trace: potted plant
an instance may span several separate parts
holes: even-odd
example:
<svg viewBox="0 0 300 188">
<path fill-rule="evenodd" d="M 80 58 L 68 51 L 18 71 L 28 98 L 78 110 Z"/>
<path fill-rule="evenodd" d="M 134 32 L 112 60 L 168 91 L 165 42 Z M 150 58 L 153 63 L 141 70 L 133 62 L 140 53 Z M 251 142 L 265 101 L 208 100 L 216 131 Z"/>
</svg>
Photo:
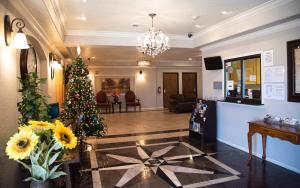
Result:
<svg viewBox="0 0 300 188">
<path fill-rule="evenodd" d="M 6 149 L 6 153 L 9 157 L 9 159 L 13 159 L 21 164 L 30 172 L 31 176 L 25 179 L 24 181 L 31 181 L 30 188 L 49 188 L 53 187 L 51 180 L 67 174 L 64 172 L 59 170 L 61 163 L 57 160 L 61 158 L 64 151 L 75 148 L 77 144 L 77 139 L 73 133 L 72 130 L 67 127 L 66 128 L 61 121 L 57 120 L 53 123 L 51 123 L 44 121 L 29 121 L 28 125 L 24 125 L 20 127 L 18 132 L 13 135 L 7 143 Z"/>
</svg>

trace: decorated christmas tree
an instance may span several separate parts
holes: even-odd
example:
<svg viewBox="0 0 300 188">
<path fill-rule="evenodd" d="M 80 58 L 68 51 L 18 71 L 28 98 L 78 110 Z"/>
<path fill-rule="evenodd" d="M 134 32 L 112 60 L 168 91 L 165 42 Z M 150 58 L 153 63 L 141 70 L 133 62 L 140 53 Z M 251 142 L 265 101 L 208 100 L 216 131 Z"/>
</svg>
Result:
<svg viewBox="0 0 300 188">
<path fill-rule="evenodd" d="M 83 60 L 79 55 L 74 61 L 69 70 L 67 74 L 66 92 L 66 96 L 64 106 L 64 111 L 62 114 L 62 118 L 66 120 L 73 120 L 76 124 L 76 128 L 75 132 L 78 137 L 83 135 L 88 136 L 104 136 L 106 128 L 103 122 L 103 118 L 99 114 L 98 110 L 96 107 L 96 102 L 94 94 L 92 87 L 91 81 L 88 76 L 89 73 L 87 65 L 86 65 Z"/>
</svg>

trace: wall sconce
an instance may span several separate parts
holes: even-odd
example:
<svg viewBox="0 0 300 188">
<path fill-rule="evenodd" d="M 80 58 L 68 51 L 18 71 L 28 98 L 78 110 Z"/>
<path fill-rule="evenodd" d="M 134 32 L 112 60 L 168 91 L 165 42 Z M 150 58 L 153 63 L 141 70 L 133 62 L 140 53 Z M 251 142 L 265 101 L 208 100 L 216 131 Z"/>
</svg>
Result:
<svg viewBox="0 0 300 188">
<path fill-rule="evenodd" d="M 11 41 L 11 33 L 13 32 L 13 28 L 14 22 L 18 30 L 14 37 L 12 41 L 12 47 L 18 49 L 28 49 L 29 47 L 26 37 L 22 30 L 25 26 L 25 24 L 24 20 L 20 18 L 16 18 L 11 21 L 13 22 L 10 22 L 10 18 L 9 15 L 5 15 L 4 20 L 4 34 L 6 46 L 9 46 Z"/>
<path fill-rule="evenodd" d="M 138 79 L 139 81 L 143 81 L 144 79 L 144 75 L 142 71 L 143 70 L 140 70 L 138 75 Z"/>
<path fill-rule="evenodd" d="M 56 57 L 56 55 L 52 53 L 49 53 L 49 65 L 51 73 L 51 80 L 53 80 L 55 75 L 55 72 L 53 71 L 57 70 L 62 69 L 62 66 L 58 57 Z"/>
</svg>

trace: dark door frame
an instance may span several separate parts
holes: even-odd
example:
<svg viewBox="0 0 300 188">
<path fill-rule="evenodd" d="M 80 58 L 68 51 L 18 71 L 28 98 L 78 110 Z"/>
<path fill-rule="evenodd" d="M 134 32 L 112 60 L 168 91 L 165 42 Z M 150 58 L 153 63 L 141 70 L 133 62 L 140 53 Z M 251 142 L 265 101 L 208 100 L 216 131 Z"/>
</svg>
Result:
<svg viewBox="0 0 300 188">
<path fill-rule="evenodd" d="M 196 75 L 196 93 L 195 93 L 198 98 L 198 79 L 197 81 L 198 77 L 197 72 L 182 72 L 182 89 L 183 87 L 183 75 L 186 74 L 192 73 Z"/>
<path fill-rule="evenodd" d="M 177 94 L 179 94 L 179 73 L 177 72 L 163 72 L 163 78 L 162 76 L 163 84 L 163 105 L 165 108 L 165 103 L 164 96 L 165 92 L 164 94 L 165 89 L 164 76 L 166 74 L 177 74 Z"/>
</svg>

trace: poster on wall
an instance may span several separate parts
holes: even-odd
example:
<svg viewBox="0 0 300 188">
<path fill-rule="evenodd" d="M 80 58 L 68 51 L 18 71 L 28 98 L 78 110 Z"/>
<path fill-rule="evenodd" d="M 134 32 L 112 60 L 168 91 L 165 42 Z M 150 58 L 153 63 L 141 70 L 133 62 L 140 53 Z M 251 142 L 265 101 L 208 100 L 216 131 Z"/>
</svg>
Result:
<svg viewBox="0 0 300 188">
<path fill-rule="evenodd" d="M 268 84 L 264 84 L 264 98 L 267 99 L 284 100 L 285 98 L 285 85 L 282 83 L 272 83 Z"/>
<path fill-rule="evenodd" d="M 284 76 L 285 78 L 284 74 L 285 70 L 284 72 L 284 66 L 282 65 L 278 65 L 280 66 L 276 66 L 266 67 L 264 69 L 264 82 L 284 82 Z"/>
<path fill-rule="evenodd" d="M 272 66 L 273 64 L 273 50 L 267 50 L 269 51 L 264 51 L 263 54 L 263 62 L 264 66 Z"/>
<path fill-rule="evenodd" d="M 130 78 L 126 77 L 121 77 L 123 78 L 103 78 L 103 80 L 101 82 L 101 90 L 105 91 L 109 96 L 115 92 L 122 94 L 124 94 L 128 91 L 130 90 Z"/>
</svg>

